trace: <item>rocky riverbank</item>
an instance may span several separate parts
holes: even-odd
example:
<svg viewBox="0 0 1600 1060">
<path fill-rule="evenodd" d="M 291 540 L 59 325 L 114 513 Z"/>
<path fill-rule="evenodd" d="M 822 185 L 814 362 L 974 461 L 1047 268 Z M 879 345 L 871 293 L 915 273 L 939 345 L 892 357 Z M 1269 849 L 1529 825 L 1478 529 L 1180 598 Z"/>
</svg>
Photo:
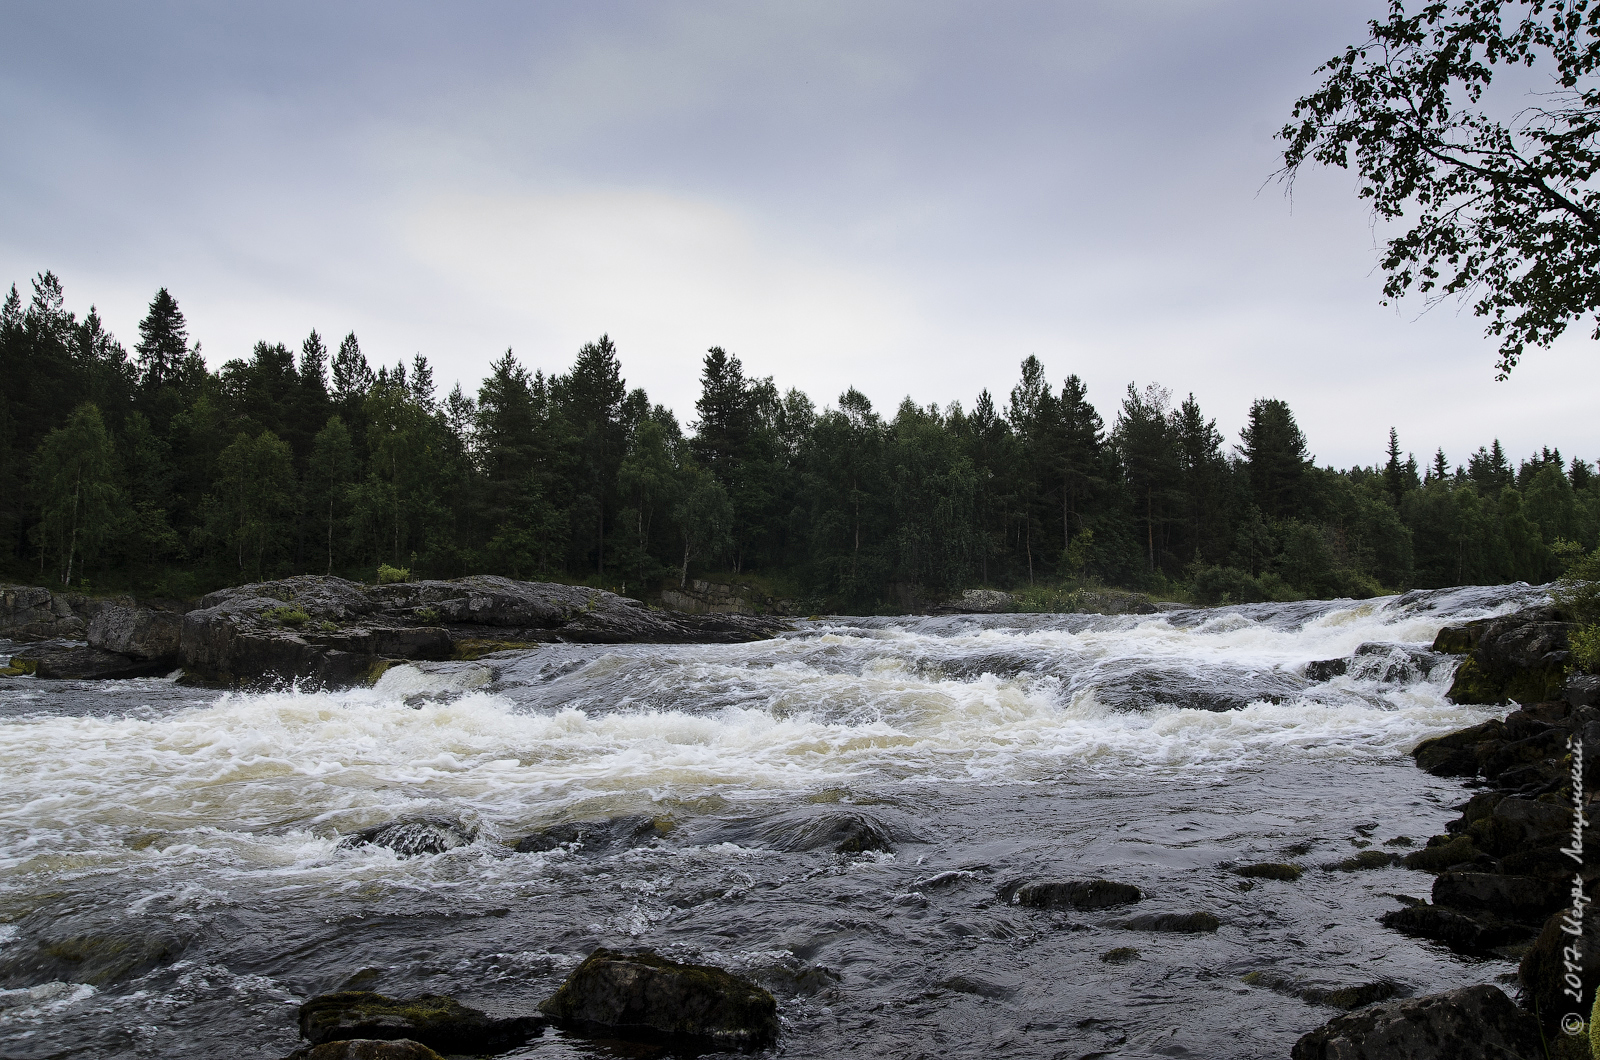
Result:
<svg viewBox="0 0 1600 1060">
<path fill-rule="evenodd" d="M 1523 703 L 1508 716 L 1422 742 L 1411 752 L 1419 767 L 1439 777 L 1461 777 L 1474 792 L 1443 832 L 1404 857 L 1383 853 L 1372 858 L 1373 867 L 1393 863 L 1434 874 L 1430 901 L 1412 900 L 1380 919 L 1391 930 L 1436 942 L 1468 957 L 1492 955 L 1518 959 L 1519 1010 L 1490 985 L 1365 1009 L 1336 1019 L 1301 1039 L 1293 1053 L 1295 1060 L 1341 1057 L 1590 1057 L 1587 1035 L 1574 1033 L 1589 1017 L 1600 980 L 1600 914 L 1584 915 L 1594 881 L 1600 874 L 1600 835 L 1595 828 L 1600 758 L 1600 677 L 1569 674 L 1567 637 L 1572 626 L 1555 607 L 1539 607 L 1439 631 L 1433 651 L 1461 655 L 1449 695 L 1460 703 Z"/>
<path fill-rule="evenodd" d="M 146 676 L 182 668 L 188 681 L 221 686 L 260 685 L 296 680 L 325 687 L 348 686 L 372 679 L 394 661 L 465 659 L 552 642 L 607 643 L 725 643 L 763 639 L 788 627 L 782 619 L 740 614 L 692 615 L 658 609 L 602 590 L 489 576 L 372 586 L 335 577 L 304 576 L 231 588 L 207 595 L 187 612 L 139 606 L 129 598 L 95 601 L 27 587 L 0 589 L 0 636 L 36 643 L 12 656 L 11 674 L 36 673 L 39 677 L 86 679 Z"/>
</svg>

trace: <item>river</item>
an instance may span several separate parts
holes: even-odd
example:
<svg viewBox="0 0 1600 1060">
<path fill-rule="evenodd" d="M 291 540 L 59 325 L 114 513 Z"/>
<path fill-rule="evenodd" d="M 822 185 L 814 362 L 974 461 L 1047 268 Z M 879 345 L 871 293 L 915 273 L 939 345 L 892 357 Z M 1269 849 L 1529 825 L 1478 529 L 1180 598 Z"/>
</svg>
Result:
<svg viewBox="0 0 1600 1060">
<path fill-rule="evenodd" d="M 783 1034 L 772 1054 L 796 1057 L 1275 1058 L 1337 1011 L 1242 980 L 1254 970 L 1315 988 L 1393 981 L 1402 992 L 1427 993 L 1507 976 L 1511 962 L 1469 960 L 1378 926 L 1399 895 L 1427 896 L 1432 877 L 1396 867 L 1358 872 L 1320 870 L 1363 849 L 1402 851 L 1441 830 L 1464 791 L 1415 769 L 1406 753 L 1420 739 L 1505 713 L 1445 700 L 1454 661 L 1425 651 L 1440 626 L 1527 606 L 1541 591 L 1519 586 L 1444 590 L 1374 600 L 1251 605 L 1141 616 L 1035 615 L 814 619 L 776 640 L 736 645 L 554 645 L 490 659 L 494 670 L 394 668 L 371 689 L 220 694 L 159 679 L 88 684 L 18 678 L 0 684 L 0 1058 L 282 1057 L 297 1047 L 294 1006 L 310 995 L 347 986 L 399 995 L 440 992 L 499 1014 L 530 1012 L 594 946 L 639 947 L 729 968 L 762 982 L 778 996 Z M 1142 888 L 1137 913 L 1209 911 L 1222 921 L 1215 934 L 1159 934 L 1116 926 L 1130 911 L 1066 912 L 1013 907 L 996 896 L 1006 881 L 1049 876 L 1105 877 Z M 381 846 L 341 847 L 341 834 L 414 815 L 456 819 L 477 838 L 449 852 L 404 858 Z M 516 839 L 552 825 L 632 815 L 651 827 L 641 836 L 516 854 Z M 853 821 L 890 837 L 892 850 L 837 854 L 822 841 Z M 550 1031 L 510 1057 L 621 1056 Z M 1299 881 L 1244 881 L 1227 866 L 1289 860 L 1309 869 Z M 1332 677 L 1306 664 L 1348 657 L 1348 672 Z M 1140 951 L 1126 964 L 1100 959 L 1121 946 Z"/>
</svg>

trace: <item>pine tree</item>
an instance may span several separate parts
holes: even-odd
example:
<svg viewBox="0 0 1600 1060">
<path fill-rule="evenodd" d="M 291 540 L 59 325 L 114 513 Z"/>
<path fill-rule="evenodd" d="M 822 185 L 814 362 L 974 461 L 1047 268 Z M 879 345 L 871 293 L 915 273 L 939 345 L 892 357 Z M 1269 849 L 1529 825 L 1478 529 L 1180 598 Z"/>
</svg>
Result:
<svg viewBox="0 0 1600 1060">
<path fill-rule="evenodd" d="M 1400 447 L 1396 429 L 1391 426 L 1387 454 L 1388 458 L 1383 471 L 1384 485 L 1393 503 L 1398 506 L 1405 489 L 1405 468 L 1400 459 Z"/>
</svg>

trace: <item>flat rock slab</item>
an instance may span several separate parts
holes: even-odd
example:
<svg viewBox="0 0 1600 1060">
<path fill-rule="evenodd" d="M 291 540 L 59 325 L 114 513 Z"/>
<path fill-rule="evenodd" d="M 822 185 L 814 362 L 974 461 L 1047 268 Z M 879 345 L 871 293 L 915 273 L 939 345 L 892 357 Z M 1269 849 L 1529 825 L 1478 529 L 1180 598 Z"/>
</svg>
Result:
<svg viewBox="0 0 1600 1060">
<path fill-rule="evenodd" d="M 76 646 L 61 648 L 40 648 L 21 651 L 12 656 L 13 666 L 20 660 L 31 663 L 37 677 L 45 679 L 79 680 L 124 679 L 164 675 L 174 669 L 170 660 L 144 660 L 90 646 Z"/>
<path fill-rule="evenodd" d="M 1545 1055 L 1535 1017 L 1517 1008 L 1503 992 L 1491 985 L 1479 985 L 1413 999 L 1381 1003 L 1336 1018 L 1299 1039 L 1291 1051 L 1292 1060 L 1539 1060 Z"/>
<path fill-rule="evenodd" d="M 715 967 L 674 962 L 649 951 L 627 954 L 601 948 L 594 951 L 539 1008 L 546 1015 L 575 1031 L 678 1042 L 717 1049 L 757 1049 L 775 1041 L 779 1028 L 775 998 L 762 987 Z"/>
</svg>

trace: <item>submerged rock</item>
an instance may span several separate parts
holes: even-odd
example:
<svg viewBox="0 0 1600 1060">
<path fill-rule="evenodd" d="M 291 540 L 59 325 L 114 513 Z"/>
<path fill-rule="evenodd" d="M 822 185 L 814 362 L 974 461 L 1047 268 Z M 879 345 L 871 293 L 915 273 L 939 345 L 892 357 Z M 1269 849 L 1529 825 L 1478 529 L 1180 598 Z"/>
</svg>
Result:
<svg viewBox="0 0 1600 1060">
<path fill-rule="evenodd" d="M 1308 1002 L 1348 1011 L 1404 995 L 1409 992 L 1402 984 L 1386 979 L 1348 986 L 1328 988 L 1305 983 L 1272 970 L 1262 970 L 1246 974 L 1241 980 L 1247 985 L 1264 987 L 1286 995 L 1300 998 Z"/>
<path fill-rule="evenodd" d="M 1298 880 L 1304 871 L 1300 866 L 1288 863 L 1257 863 L 1233 869 L 1235 874 L 1248 878 L 1274 880 L 1292 882 Z"/>
<path fill-rule="evenodd" d="M 1008 884 L 1001 888 L 1000 895 L 1011 904 L 1035 908 L 1070 908 L 1084 910 L 1106 908 L 1140 901 L 1143 896 L 1139 888 L 1133 885 L 1100 879 L 1048 879 Z"/>
<path fill-rule="evenodd" d="M 354 1039 L 328 1042 L 323 1044 L 300 1049 L 289 1055 L 285 1060 L 445 1060 L 438 1052 L 421 1043 L 407 1039 L 388 1040 L 376 1039 Z"/>
<path fill-rule="evenodd" d="M 1185 914 L 1171 913 L 1147 914 L 1134 917 L 1115 925 L 1130 930 L 1189 934 L 1212 933 L 1220 928 L 1220 920 L 1209 912 L 1199 911 Z"/>
<path fill-rule="evenodd" d="M 563 847 L 571 847 L 593 853 L 597 853 L 639 846 L 668 834 L 673 823 L 669 820 L 637 815 L 602 820 L 559 824 L 531 834 L 519 840 L 513 848 L 519 853 L 544 852 Z"/>
<path fill-rule="evenodd" d="M 339 845 L 341 849 L 351 849 L 368 845 L 383 846 L 402 856 L 437 854 L 473 843 L 475 834 L 463 828 L 456 822 L 434 817 L 390 822 L 344 836 Z"/>
<path fill-rule="evenodd" d="M 678 1041 L 721 1049 L 756 1049 L 775 1041 L 779 1028 L 775 998 L 763 988 L 715 967 L 673 962 L 650 951 L 628 954 L 597 948 L 539 1008 L 545 1015 L 575 1030 Z"/>
<path fill-rule="evenodd" d="M 764 829 L 765 839 L 777 849 L 796 852 L 826 850 L 836 853 L 893 852 L 895 848 L 895 836 L 887 824 L 874 816 L 860 811 L 828 809 L 786 815 Z"/>
<path fill-rule="evenodd" d="M 409 1040 L 443 1053 L 475 1053 L 503 1051 L 541 1035 L 545 1021 L 536 1015 L 497 1019 L 446 996 L 431 994 L 409 999 L 398 999 L 367 991 L 343 991 L 313 997 L 300 1006 L 298 1013 L 300 1034 L 315 1046 L 354 1039 Z"/>
<path fill-rule="evenodd" d="M 1133 947 L 1116 947 L 1100 955 L 1100 961 L 1111 964 L 1125 964 L 1140 960 L 1140 951 Z"/>
<path fill-rule="evenodd" d="M 1487 984 L 1417 998 L 1381 1003 L 1338 1017 L 1298 1039 L 1291 1052 L 1292 1060 L 1536 1060 L 1544 1055 L 1538 1027 L 1531 1015 L 1518 1009 L 1502 991 Z"/>
</svg>

